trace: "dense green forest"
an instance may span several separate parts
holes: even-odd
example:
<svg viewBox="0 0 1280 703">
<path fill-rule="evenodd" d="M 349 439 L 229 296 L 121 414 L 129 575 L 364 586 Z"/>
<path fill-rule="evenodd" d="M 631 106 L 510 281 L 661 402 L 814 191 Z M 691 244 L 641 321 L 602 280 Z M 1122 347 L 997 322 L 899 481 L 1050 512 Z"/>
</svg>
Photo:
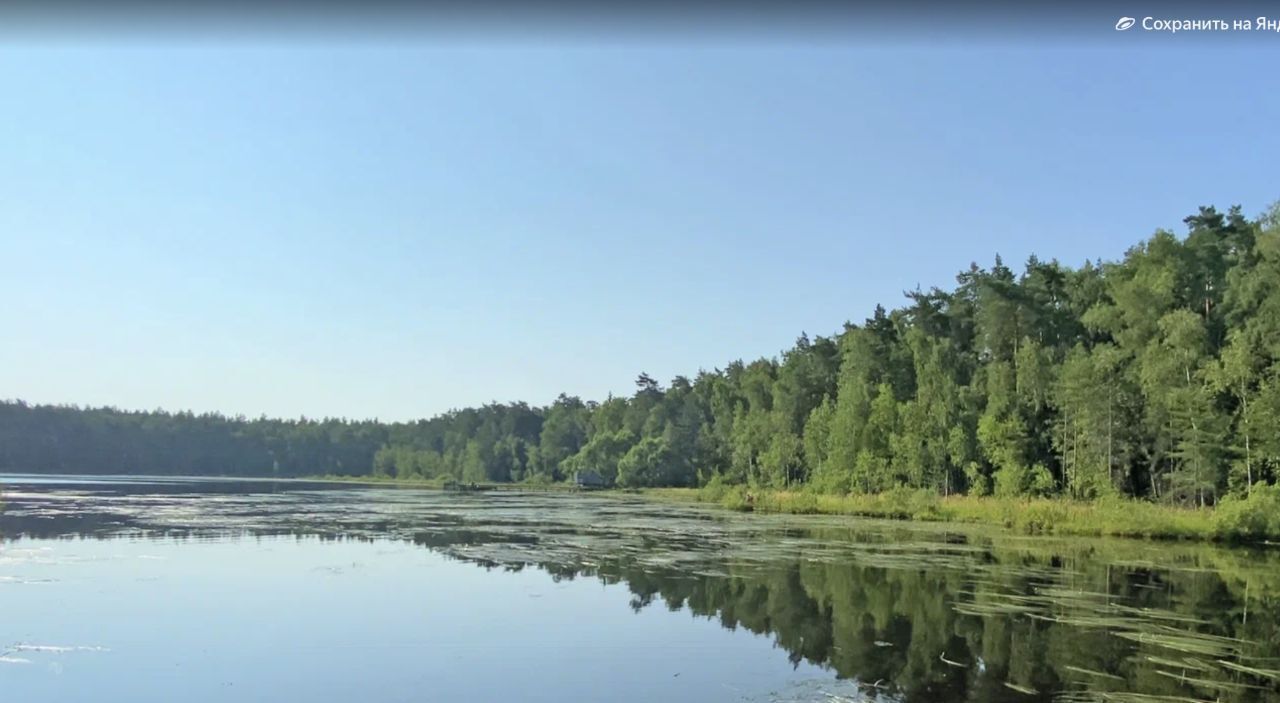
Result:
<svg viewBox="0 0 1280 703">
<path fill-rule="evenodd" d="M 775 488 L 807 486 L 826 492 L 877 492 L 901 486 L 947 494 L 1058 495 L 1080 498 L 1122 495 L 1204 506 L 1280 476 L 1280 205 L 1255 220 L 1206 206 L 1186 219 L 1186 236 L 1160 230 L 1115 262 L 1088 262 L 1076 268 L 1031 257 L 1018 273 L 997 256 L 989 269 L 974 264 L 958 275 L 955 289 L 909 290 L 902 308 L 876 308 L 869 318 L 828 337 L 803 335 L 779 357 L 737 362 L 665 385 L 641 373 L 633 395 L 592 402 L 563 394 L 546 407 L 494 403 L 408 423 L 259 419 L 5 403 L 0 406 L 0 469 L 37 472 L 272 475 L 340 474 L 494 482 L 559 480 L 588 468 L 623 486 L 693 486 L 716 482 Z"/>
</svg>

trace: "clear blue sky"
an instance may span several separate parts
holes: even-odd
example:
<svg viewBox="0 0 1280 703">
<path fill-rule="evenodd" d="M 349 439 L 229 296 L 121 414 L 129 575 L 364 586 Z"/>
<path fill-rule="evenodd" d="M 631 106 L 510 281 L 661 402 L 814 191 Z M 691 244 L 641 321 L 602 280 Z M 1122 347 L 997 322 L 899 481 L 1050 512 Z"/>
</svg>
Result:
<svg viewBox="0 0 1280 703">
<path fill-rule="evenodd" d="M 1201 204 L 1241 204 L 1252 217 L 1280 196 L 1276 52 L 1218 45 L 1132 50 L 1049 48 L 850 48 L 830 43 L 808 49 L 793 46 L 572 48 L 548 46 L 375 50 L 367 47 L 7 48 L 0 63 L 0 397 L 49 402 L 279 415 L 411 418 L 492 400 L 546 403 L 562 391 L 592 399 L 630 391 L 640 370 L 662 379 L 781 351 L 802 331 L 824 335 L 919 286 L 947 286 L 971 260 L 1023 262 L 1029 253 L 1077 264 L 1088 258 L 1113 258 L 1160 226 L 1182 232 L 1181 218 Z"/>
</svg>

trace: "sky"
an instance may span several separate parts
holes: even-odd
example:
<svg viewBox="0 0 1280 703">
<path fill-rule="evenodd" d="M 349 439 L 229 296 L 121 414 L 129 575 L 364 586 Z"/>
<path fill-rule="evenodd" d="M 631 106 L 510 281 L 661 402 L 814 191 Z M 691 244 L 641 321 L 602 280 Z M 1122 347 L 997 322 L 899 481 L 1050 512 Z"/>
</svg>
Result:
<svg viewBox="0 0 1280 703">
<path fill-rule="evenodd" d="M 1022 263 L 1031 253 L 1073 264 L 1116 257 L 1159 227 L 1184 232 L 1181 220 L 1201 205 L 1241 205 L 1251 217 L 1279 198 L 1276 52 L 1252 44 L 930 45 L 630 43 L 618 46 L 509 43 L 289 44 L 14 43 L 0 48 L 0 399 L 282 416 L 408 419 L 492 401 L 549 402 L 562 392 L 593 399 L 631 392 L 640 371 L 663 380 L 783 351 L 802 333 L 828 335 L 917 287 L 949 286 L 970 261 Z"/>
</svg>

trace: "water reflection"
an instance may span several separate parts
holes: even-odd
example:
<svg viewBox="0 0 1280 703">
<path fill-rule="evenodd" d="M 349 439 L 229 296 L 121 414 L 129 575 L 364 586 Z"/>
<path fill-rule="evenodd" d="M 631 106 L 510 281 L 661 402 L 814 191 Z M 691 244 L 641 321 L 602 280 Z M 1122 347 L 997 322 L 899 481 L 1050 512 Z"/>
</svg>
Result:
<svg viewBox="0 0 1280 703">
<path fill-rule="evenodd" d="M 794 663 L 811 662 L 857 684 L 868 698 L 908 701 L 1280 701 L 1280 558 L 1273 552 L 1121 541 L 1026 539 L 991 532 L 819 517 L 745 516 L 612 497 L 500 493 L 472 495 L 292 482 L 98 481 L 35 482 L 8 477 L 0 526 L 6 540 L 139 537 L 191 539 L 284 535 L 331 540 L 402 540 L 490 570 L 542 569 L 557 580 L 591 578 L 628 587 L 633 608 L 685 609 L 729 628 L 770 635 Z"/>
</svg>

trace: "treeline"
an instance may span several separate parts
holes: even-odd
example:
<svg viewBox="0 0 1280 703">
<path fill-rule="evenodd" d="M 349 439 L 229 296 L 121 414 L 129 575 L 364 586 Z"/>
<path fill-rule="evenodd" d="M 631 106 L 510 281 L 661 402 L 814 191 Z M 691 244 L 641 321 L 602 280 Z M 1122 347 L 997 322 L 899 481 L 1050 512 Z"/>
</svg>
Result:
<svg viewBox="0 0 1280 703">
<path fill-rule="evenodd" d="M 107 474 L 263 476 L 301 476 L 319 472 L 368 474 L 373 454 L 394 436 L 389 427 L 375 422 L 365 422 L 228 418 L 218 414 L 119 411 L 113 408 L 79 408 L 72 406 L 28 405 L 19 401 L 0 402 L 0 470 L 9 472 Z"/>
<path fill-rule="evenodd" d="M 958 276 L 956 288 L 908 291 L 906 306 L 890 311 L 878 306 L 869 318 L 830 337 L 802 337 L 778 358 L 759 359 L 672 380 L 667 387 L 641 373 L 634 395 L 591 402 L 563 394 L 547 407 L 502 403 L 455 411 L 414 423 L 258 420 L 7 404 L 0 408 L 0 463 L 6 470 L 290 475 L 332 473 L 497 482 L 562 480 L 578 470 L 593 470 L 623 486 L 690 486 L 718 482 L 778 488 L 805 486 L 828 492 L 875 492 L 902 486 L 945 494 L 1058 495 L 1087 498 L 1118 494 L 1200 505 L 1277 480 L 1280 463 L 1280 206 L 1256 220 L 1206 207 L 1186 219 L 1186 236 L 1160 230 L 1115 262 L 1088 262 L 1077 269 L 1032 257 L 1018 273 L 997 257 L 990 269 L 972 265 Z"/>
</svg>

